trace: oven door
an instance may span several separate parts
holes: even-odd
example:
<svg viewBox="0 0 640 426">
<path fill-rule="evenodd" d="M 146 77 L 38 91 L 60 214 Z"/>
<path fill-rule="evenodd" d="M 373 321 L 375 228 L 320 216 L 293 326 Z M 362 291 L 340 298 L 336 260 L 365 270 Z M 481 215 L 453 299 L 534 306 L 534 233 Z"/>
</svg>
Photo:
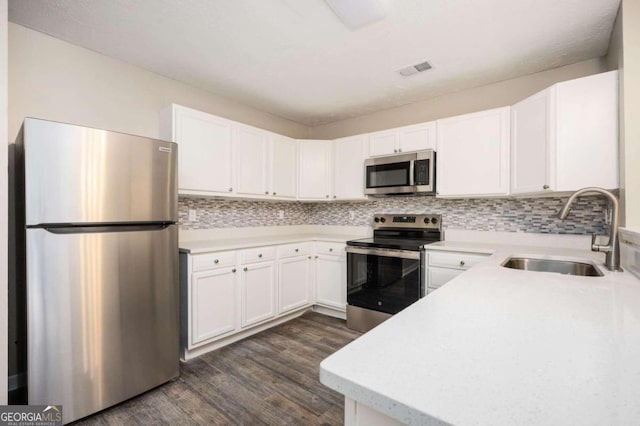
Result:
<svg viewBox="0 0 640 426">
<path fill-rule="evenodd" d="M 398 313 L 425 295 L 424 276 L 424 257 L 421 252 L 372 248 L 347 247 L 347 301 L 349 305 L 391 314 Z"/>
</svg>

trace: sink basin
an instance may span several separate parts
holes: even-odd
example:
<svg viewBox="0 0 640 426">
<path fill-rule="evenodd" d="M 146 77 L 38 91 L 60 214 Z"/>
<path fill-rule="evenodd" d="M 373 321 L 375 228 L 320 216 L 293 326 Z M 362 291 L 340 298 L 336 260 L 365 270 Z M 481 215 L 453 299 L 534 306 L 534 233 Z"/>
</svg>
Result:
<svg viewBox="0 0 640 426">
<path fill-rule="evenodd" d="M 584 276 L 601 277 L 605 275 L 594 265 L 589 263 L 565 260 L 541 259 L 522 257 L 511 257 L 501 264 L 504 267 L 521 270 L 558 273 L 567 275 Z"/>
</svg>

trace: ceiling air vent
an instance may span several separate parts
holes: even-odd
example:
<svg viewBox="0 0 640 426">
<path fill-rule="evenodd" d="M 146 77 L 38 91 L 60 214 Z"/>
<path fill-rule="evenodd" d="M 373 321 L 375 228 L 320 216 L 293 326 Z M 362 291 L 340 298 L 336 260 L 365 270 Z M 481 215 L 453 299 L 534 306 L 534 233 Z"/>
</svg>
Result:
<svg viewBox="0 0 640 426">
<path fill-rule="evenodd" d="M 423 62 L 418 64 L 417 64 L 398 70 L 398 72 L 402 75 L 406 77 L 412 75 L 431 69 L 433 67 L 426 61 Z"/>
</svg>

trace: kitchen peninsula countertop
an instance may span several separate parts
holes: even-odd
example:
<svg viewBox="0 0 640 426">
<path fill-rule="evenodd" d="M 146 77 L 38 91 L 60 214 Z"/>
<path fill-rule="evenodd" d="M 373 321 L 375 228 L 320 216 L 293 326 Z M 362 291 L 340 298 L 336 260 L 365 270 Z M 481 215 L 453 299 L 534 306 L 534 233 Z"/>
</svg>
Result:
<svg viewBox="0 0 640 426">
<path fill-rule="evenodd" d="M 324 360 L 319 368 L 322 383 L 352 399 L 399 421 L 410 424 L 497 425 L 548 425 L 552 424 L 607 425 L 640 424 L 640 281 L 629 272 L 611 273 L 602 266 L 605 255 L 588 251 L 541 247 L 443 241 L 429 246 L 429 250 L 448 250 L 492 253 L 487 259 L 460 275 L 432 294 L 409 307 Z M 604 272 L 605 277 L 581 277 L 503 268 L 500 264 L 512 254 L 590 259 Z"/>
</svg>

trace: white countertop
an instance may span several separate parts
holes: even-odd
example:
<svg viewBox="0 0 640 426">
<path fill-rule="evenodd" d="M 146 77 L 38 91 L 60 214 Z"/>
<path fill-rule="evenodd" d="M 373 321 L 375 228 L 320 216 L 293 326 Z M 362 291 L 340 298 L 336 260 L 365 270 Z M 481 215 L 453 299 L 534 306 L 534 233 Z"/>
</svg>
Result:
<svg viewBox="0 0 640 426">
<path fill-rule="evenodd" d="M 317 234 L 303 234 L 281 235 L 250 237 L 234 239 L 205 240 L 185 241 L 180 242 L 180 252 L 194 254 L 219 251 L 224 250 L 232 250 L 264 246 L 273 245 L 285 244 L 306 241 L 321 241 L 344 242 L 353 239 L 362 238 L 361 236 L 347 235 L 325 234 L 315 233 Z"/>
<path fill-rule="evenodd" d="M 352 239 L 364 238 L 370 236 L 372 230 L 368 227 L 336 226 L 304 226 L 249 227 L 243 228 L 226 228 L 199 230 L 180 230 L 179 252 L 194 254 L 227 250 L 233 250 L 271 245 L 285 244 L 306 241 L 318 241 L 345 242 Z"/>
<path fill-rule="evenodd" d="M 493 253 L 490 257 L 324 360 L 320 367 L 320 382 L 339 392 L 400 421 L 411 424 L 498 425 L 621 425 L 640 424 L 640 281 L 629 273 L 610 273 L 602 266 L 603 254 L 582 250 L 445 241 L 428 247 L 434 250 L 462 250 Z M 577 277 L 550 273 L 513 270 L 499 266 L 507 257 L 516 254 L 566 256 L 596 260 L 605 277 Z"/>
</svg>

